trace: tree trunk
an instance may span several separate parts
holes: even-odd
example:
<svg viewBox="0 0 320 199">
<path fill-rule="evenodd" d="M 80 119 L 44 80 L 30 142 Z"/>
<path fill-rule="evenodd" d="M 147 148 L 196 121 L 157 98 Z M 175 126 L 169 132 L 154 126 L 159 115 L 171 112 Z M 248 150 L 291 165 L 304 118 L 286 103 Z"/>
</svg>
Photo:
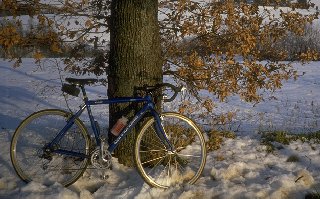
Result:
<svg viewBox="0 0 320 199">
<path fill-rule="evenodd" d="M 134 86 L 141 86 L 146 84 L 151 85 L 162 82 L 162 66 L 160 40 L 160 36 L 157 16 L 158 8 L 158 0 L 113 0 L 111 7 L 110 49 L 108 84 L 108 98 L 133 96 Z M 118 158 L 119 162 L 129 166 L 133 165 L 132 153 L 131 153 L 135 138 L 135 129 L 134 133 L 130 133 L 124 141 L 120 144 L 115 153 Z M 110 128 L 114 125 L 118 118 L 122 116 L 126 116 L 130 118 L 134 113 L 125 111 L 129 104 L 121 104 L 119 105 L 110 105 L 110 120 L 109 124 Z"/>
</svg>

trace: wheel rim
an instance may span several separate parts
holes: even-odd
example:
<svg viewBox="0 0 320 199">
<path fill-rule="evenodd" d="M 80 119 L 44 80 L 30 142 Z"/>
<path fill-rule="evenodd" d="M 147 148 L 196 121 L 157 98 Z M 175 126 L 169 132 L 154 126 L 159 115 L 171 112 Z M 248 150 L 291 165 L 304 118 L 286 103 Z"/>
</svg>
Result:
<svg viewBox="0 0 320 199">
<path fill-rule="evenodd" d="M 162 124 L 170 141 L 176 149 L 173 151 L 168 151 L 165 146 L 157 136 L 154 125 L 155 122 L 153 118 L 145 124 L 137 138 L 135 150 L 137 168 L 142 176 L 149 185 L 162 188 L 166 188 L 175 184 L 189 183 L 192 184 L 198 179 L 205 165 L 206 156 L 205 143 L 201 132 L 191 120 L 181 115 L 173 113 L 166 113 L 162 115 Z"/>
<path fill-rule="evenodd" d="M 46 152 L 44 146 L 49 143 L 52 139 L 65 124 L 68 114 L 63 111 L 52 111 L 41 111 L 28 117 L 27 119 L 23 121 L 16 131 L 13 138 L 11 146 L 11 160 L 18 175 L 26 182 L 34 181 L 49 185 L 58 182 L 65 186 L 70 185 L 80 177 L 86 167 L 88 162 L 88 158 L 79 158 L 53 153 L 49 151 Z M 75 121 L 75 123 L 68 131 L 62 140 L 58 144 L 53 147 L 56 149 L 70 150 L 88 155 L 89 142 L 86 131 L 80 121 Z"/>
</svg>

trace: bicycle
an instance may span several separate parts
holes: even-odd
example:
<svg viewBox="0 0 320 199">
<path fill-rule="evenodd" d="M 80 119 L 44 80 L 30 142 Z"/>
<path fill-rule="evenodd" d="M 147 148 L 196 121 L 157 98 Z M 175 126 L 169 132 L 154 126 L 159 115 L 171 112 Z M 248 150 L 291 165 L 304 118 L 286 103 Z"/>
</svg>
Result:
<svg viewBox="0 0 320 199">
<path fill-rule="evenodd" d="M 136 90 L 145 95 L 107 99 L 89 100 L 84 86 L 101 82 L 96 79 L 84 79 L 66 78 L 66 83 L 62 87 L 62 91 L 73 96 L 78 96 L 81 89 L 84 102 L 75 114 L 57 109 L 45 109 L 32 114 L 22 121 L 15 131 L 11 142 L 10 155 L 12 164 L 18 176 L 25 182 L 35 181 L 45 184 L 50 184 L 56 182 L 60 183 L 64 186 L 69 186 L 80 178 L 89 164 L 99 169 L 106 169 L 110 168 L 113 151 L 136 124 L 143 118 L 147 118 L 136 138 L 134 146 L 134 160 L 139 173 L 146 183 L 153 187 L 166 188 L 174 184 L 188 183 L 193 184 L 200 176 L 204 168 L 206 160 L 206 146 L 204 136 L 194 122 L 185 116 L 173 112 L 159 113 L 155 110 L 155 99 L 161 94 L 154 94 L 166 86 L 174 92 L 170 99 L 164 99 L 165 102 L 172 101 L 182 89 L 166 83 L 138 88 Z M 91 106 L 103 104 L 128 103 L 142 103 L 142 107 L 133 117 L 110 145 L 106 142 L 107 138 L 100 131 L 100 127 L 92 115 Z M 94 137 L 96 147 L 93 147 L 88 130 L 79 118 L 83 111 L 87 110 Z"/>
</svg>

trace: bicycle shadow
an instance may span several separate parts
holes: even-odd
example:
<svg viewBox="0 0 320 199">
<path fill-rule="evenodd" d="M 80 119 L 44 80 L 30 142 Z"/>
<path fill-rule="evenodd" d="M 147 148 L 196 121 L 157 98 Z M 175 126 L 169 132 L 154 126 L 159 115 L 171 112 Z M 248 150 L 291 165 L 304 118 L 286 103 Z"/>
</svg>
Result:
<svg viewBox="0 0 320 199">
<path fill-rule="evenodd" d="M 15 129 L 21 121 L 23 119 L 28 115 L 37 110 L 37 107 L 60 108 L 59 107 L 40 98 L 36 96 L 31 92 L 23 88 L 12 86 L 7 87 L 5 86 L 0 86 L 0 93 L 3 93 L 0 96 L 0 109 L 2 110 L 0 114 L 0 128 L 11 129 Z"/>
<path fill-rule="evenodd" d="M 30 104 L 41 104 L 48 107 L 57 108 L 57 106 L 44 100 L 41 98 L 35 95 L 35 93 L 24 88 L 19 87 L 15 86 L 0 86 L 0 93 L 2 93 L 2 95 L 0 95 L 0 105 L 7 109 L 12 108 L 17 109 L 21 109 L 25 108 L 21 105 Z"/>
<path fill-rule="evenodd" d="M 0 142 L 3 143 L 2 146 L 2 151 L 4 151 L 4 153 L 1 153 L 0 156 L 0 163 L 1 161 L 0 167 L 1 171 L 0 173 L 0 177 L 8 177 L 8 173 L 10 175 L 14 175 L 14 170 L 11 164 L 10 156 L 8 155 L 2 156 L 2 154 L 10 154 L 10 146 L 11 140 L 13 133 L 11 130 L 2 128 L 0 132 L 1 132 Z"/>
<path fill-rule="evenodd" d="M 61 87 L 61 83 L 59 78 L 58 77 L 60 76 L 59 71 L 55 70 L 52 71 L 48 69 L 44 69 L 40 71 L 40 73 L 35 72 L 33 75 L 31 71 L 35 69 L 30 68 L 30 73 L 10 67 L 11 66 L 1 66 L 0 64 L 0 70 L 2 74 L 5 70 L 9 77 L 12 74 L 14 74 L 13 77 L 17 77 L 19 80 L 19 76 L 22 76 L 22 80 L 23 79 L 42 82 L 56 87 Z M 90 96 L 90 94 L 106 97 L 107 95 L 107 90 L 105 86 L 100 85 L 96 85 L 94 86 L 90 86 L 86 88 L 86 90 Z M 12 78 L 8 78 L 4 76 L 5 79 L 1 78 L 1 75 L 0 77 L 2 81 L 15 80 Z M 62 74 L 66 77 L 70 76 L 73 77 L 71 74 L 65 73 L 67 74 Z M 75 78 L 86 78 L 86 76 L 79 76 L 81 77 L 76 76 Z M 46 75 L 44 75 L 40 74 L 42 73 Z M 96 88 L 94 87 L 98 87 L 98 89 Z M 91 78 L 93 77 L 88 77 Z M 100 89 L 103 88 L 105 89 Z"/>
<path fill-rule="evenodd" d="M 13 117 L 7 114 L 6 115 L 1 113 L 0 114 L 0 129 L 13 129 L 17 128 L 18 124 L 19 126 L 20 120 L 18 117 Z"/>
</svg>

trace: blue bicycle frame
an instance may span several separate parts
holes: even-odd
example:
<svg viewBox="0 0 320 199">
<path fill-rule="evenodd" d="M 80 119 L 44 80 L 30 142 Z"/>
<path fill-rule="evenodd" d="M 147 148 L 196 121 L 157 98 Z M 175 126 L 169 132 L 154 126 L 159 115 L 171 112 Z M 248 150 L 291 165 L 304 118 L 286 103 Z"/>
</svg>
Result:
<svg viewBox="0 0 320 199">
<path fill-rule="evenodd" d="M 108 150 L 111 153 L 116 149 L 119 143 L 132 129 L 143 117 L 149 111 L 154 118 L 156 122 L 155 126 L 157 135 L 163 143 L 169 150 L 173 151 L 174 149 L 172 145 L 169 141 L 162 127 L 161 120 L 159 114 L 155 110 L 155 106 L 150 95 L 146 95 L 145 97 L 125 97 L 109 99 L 89 100 L 86 94 L 86 92 L 83 86 L 80 86 L 83 94 L 84 104 L 80 106 L 80 110 L 74 114 L 68 119 L 67 123 L 64 127 L 50 143 L 46 145 L 45 149 L 52 149 L 54 150 L 49 150 L 56 153 L 78 157 L 85 158 L 89 158 L 85 154 L 59 149 L 53 149 L 53 146 L 61 140 L 65 134 L 71 127 L 74 123 L 76 119 L 80 117 L 80 116 L 86 108 L 88 113 L 92 129 L 96 140 L 97 146 L 101 146 L 100 134 L 99 130 L 96 125 L 94 118 L 92 114 L 91 107 L 93 105 L 109 104 L 134 102 L 135 103 L 145 103 L 143 107 L 137 112 L 133 118 L 128 124 L 121 132 L 117 138 L 109 145 Z"/>
</svg>

